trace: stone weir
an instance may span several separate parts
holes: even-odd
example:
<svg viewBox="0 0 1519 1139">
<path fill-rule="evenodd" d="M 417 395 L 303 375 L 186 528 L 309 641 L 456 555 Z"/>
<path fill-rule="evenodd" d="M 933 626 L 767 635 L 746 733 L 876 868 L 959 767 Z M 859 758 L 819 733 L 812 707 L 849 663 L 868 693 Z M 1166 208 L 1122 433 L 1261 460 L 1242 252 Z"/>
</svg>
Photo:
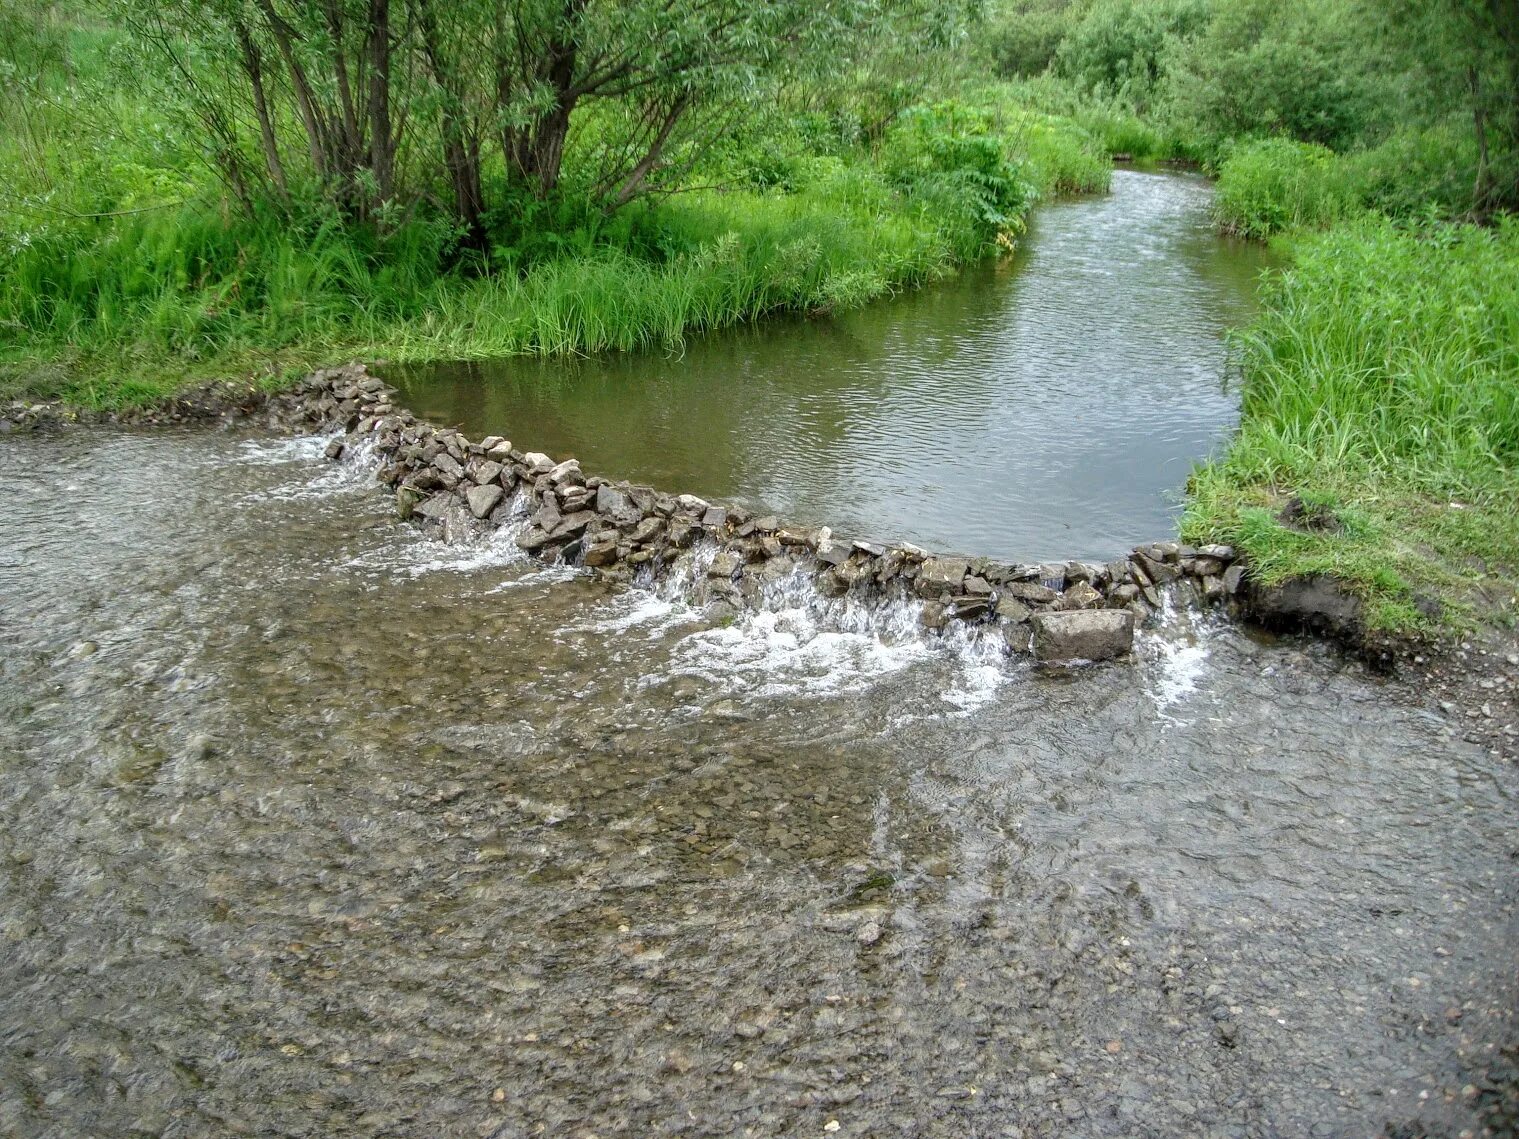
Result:
<svg viewBox="0 0 1519 1139">
<path fill-rule="evenodd" d="M 690 581 L 694 603 L 758 606 L 767 586 L 801 575 L 825 598 L 855 597 L 864 603 L 916 600 L 921 624 L 931 634 L 957 627 L 1000 638 L 1010 653 L 1028 653 L 1049 662 L 1110 659 L 1130 651 L 1136 623 L 1162 607 L 1164 591 L 1197 605 L 1225 605 L 1241 593 L 1245 569 L 1228 546 L 1189 547 L 1170 540 L 1144 545 L 1117 562 L 1024 564 L 936 554 L 908 544 L 888 545 L 785 524 L 778 518 L 684 494 L 675 495 L 583 472 L 578 462 L 520 450 L 501 436 L 472 441 L 459 432 L 427 423 L 394 402 L 395 390 L 357 364 L 315 372 L 271 404 L 275 419 L 291 427 L 344 431 L 326 449 L 328 459 L 341 460 L 350 447 L 362 447 L 378 465 L 378 481 L 395 488 L 397 513 L 453 539 L 512 525 L 519 548 L 543 560 L 580 567 L 607 577 L 656 581 L 682 575 Z"/>
</svg>

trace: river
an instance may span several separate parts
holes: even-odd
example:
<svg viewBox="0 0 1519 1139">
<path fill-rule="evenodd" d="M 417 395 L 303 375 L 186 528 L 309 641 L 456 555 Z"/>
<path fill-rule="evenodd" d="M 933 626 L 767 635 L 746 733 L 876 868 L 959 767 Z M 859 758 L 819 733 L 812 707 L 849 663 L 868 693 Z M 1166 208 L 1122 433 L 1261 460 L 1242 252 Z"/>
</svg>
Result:
<svg viewBox="0 0 1519 1139">
<path fill-rule="evenodd" d="M 1497 1099 L 1484 1074 L 1515 1040 L 1515 774 L 1397 688 L 1322 647 L 1266 643 L 1214 618 L 1174 611 L 1141 635 L 1134 663 L 1043 672 L 960 640 L 848 627 L 813 600 L 717 623 L 672 595 L 613 586 L 526 559 L 508 539 L 444 545 L 397 521 L 364 462 L 325 463 L 323 439 L 167 430 L 80 430 L 6 440 L 0 475 L 17 493 L 0 524 L 0 1135 L 204 1136 L 1264 1136 L 1476 1133 Z"/>
</svg>

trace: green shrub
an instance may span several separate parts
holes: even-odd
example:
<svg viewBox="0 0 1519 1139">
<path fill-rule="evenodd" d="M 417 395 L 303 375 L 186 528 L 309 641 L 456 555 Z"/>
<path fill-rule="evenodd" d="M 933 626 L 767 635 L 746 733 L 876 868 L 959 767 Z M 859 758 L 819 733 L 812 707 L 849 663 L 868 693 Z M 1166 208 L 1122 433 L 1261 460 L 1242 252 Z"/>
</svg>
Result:
<svg viewBox="0 0 1519 1139">
<path fill-rule="evenodd" d="M 1355 204 L 1355 195 L 1334 154 L 1324 147 L 1282 138 L 1270 138 L 1244 143 L 1230 152 L 1219 169 L 1215 208 L 1221 227 L 1227 232 L 1258 239 L 1289 229 L 1323 227 L 1348 216 Z"/>
</svg>

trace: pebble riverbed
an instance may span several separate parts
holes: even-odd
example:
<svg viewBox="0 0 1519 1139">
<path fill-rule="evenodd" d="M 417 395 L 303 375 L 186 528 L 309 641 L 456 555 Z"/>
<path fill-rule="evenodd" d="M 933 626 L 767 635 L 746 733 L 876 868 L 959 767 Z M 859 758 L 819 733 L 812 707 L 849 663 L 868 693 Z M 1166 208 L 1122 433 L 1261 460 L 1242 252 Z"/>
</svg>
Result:
<svg viewBox="0 0 1519 1139">
<path fill-rule="evenodd" d="M 1056 672 L 914 626 L 836 627 L 808 600 L 714 624 L 679 599 L 529 560 L 509 539 L 443 544 L 400 522 L 366 464 L 325 462 L 327 440 L 207 431 L 94 429 L 7 439 L 0 468 L 17 495 L 0 528 L 0 1134 L 31 1136 L 823 1136 L 1457 1136 L 1510 1131 L 1516 981 L 1515 768 L 1459 738 L 1461 727 L 1326 649 L 1264 644 L 1207 615 L 1170 614 L 1141 631 L 1133 662 Z"/>
</svg>

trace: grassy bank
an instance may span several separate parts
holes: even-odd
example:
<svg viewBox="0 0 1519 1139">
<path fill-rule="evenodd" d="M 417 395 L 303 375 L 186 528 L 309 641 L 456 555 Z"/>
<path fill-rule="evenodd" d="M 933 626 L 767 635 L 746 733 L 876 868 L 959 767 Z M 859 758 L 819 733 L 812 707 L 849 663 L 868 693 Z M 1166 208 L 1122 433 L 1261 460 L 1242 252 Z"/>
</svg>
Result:
<svg viewBox="0 0 1519 1139">
<path fill-rule="evenodd" d="M 1444 222 L 1401 226 L 1381 217 L 1364 216 L 1294 241 L 1294 265 L 1266 283 L 1263 314 L 1236 340 L 1244 409 L 1239 434 L 1225 455 L 1195 472 L 1183 530 L 1189 539 L 1235 543 L 1268 583 L 1299 575 L 1333 574 L 1364 598 L 1369 628 L 1396 632 L 1458 628 L 1480 621 L 1513 622 L 1519 562 L 1519 225 L 1508 219 L 1492 229 Z"/>
<path fill-rule="evenodd" d="M 683 189 L 609 211 L 583 192 L 569 172 L 564 190 L 549 200 L 513 199 L 472 239 L 426 202 L 402 215 L 357 223 L 311 197 L 239 209 L 197 156 L 194 141 L 104 61 L 114 48 L 111 33 L 83 28 L 32 104 L 16 107 L 0 145 L 0 397 L 54 397 L 97 407 L 146 402 L 197 379 L 242 373 L 277 378 L 336 358 L 459 359 L 676 347 L 688 335 L 785 312 L 827 314 L 942 277 L 967 261 L 1011 248 L 1033 203 L 1045 196 L 1105 188 L 1112 167 L 1098 139 L 1069 119 L 1024 108 L 996 84 L 955 100 L 924 100 L 899 110 L 869 133 L 853 110 L 762 117 L 708 156 Z"/>
</svg>

